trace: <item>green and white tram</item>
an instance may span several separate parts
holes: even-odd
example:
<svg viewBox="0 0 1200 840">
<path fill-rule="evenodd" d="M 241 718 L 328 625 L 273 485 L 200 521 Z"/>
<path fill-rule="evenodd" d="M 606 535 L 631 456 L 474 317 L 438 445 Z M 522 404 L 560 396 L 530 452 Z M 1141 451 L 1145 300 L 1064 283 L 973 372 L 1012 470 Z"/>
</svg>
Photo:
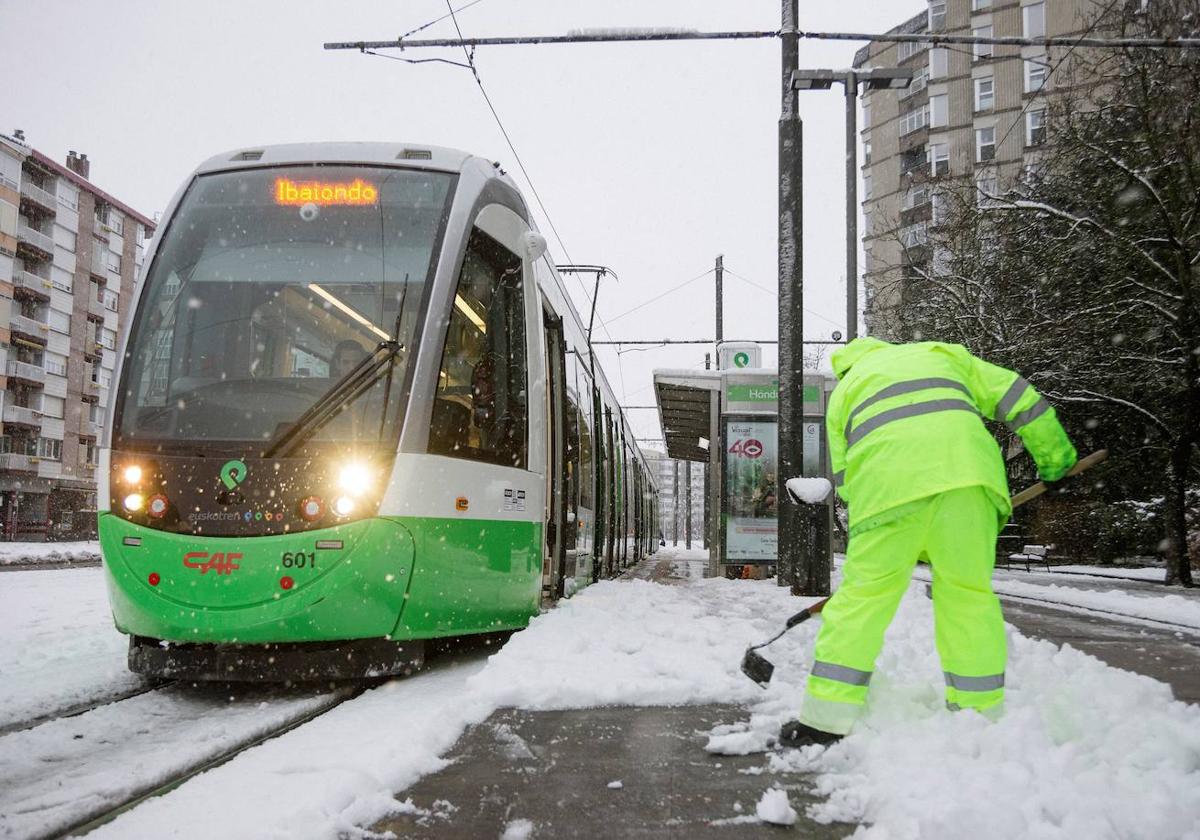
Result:
<svg viewBox="0 0 1200 840">
<path fill-rule="evenodd" d="M 485 160 L 451 149 L 372 143 L 332 143 L 266 147 L 217 156 L 201 165 L 174 198 L 149 253 L 126 334 L 101 457 L 99 533 L 116 627 L 131 636 L 130 667 L 151 675 L 222 679 L 310 679 L 398 673 L 420 664 L 425 640 L 521 628 L 546 603 L 621 570 L 656 550 L 655 480 L 586 341 L 584 330 L 514 182 Z"/>
</svg>

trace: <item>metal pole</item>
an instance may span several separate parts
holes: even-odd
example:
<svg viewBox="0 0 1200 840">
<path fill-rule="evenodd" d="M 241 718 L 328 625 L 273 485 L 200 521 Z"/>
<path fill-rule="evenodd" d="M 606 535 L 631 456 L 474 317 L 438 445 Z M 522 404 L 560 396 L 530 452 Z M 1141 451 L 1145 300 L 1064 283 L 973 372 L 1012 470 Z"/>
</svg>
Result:
<svg viewBox="0 0 1200 840">
<path fill-rule="evenodd" d="M 857 223 L 857 137 L 856 116 L 858 79 L 854 70 L 845 75 L 844 85 L 846 97 L 846 270 L 847 296 L 847 324 L 846 341 L 853 341 L 857 336 L 858 317 L 857 260 L 858 234 Z"/>
<path fill-rule="evenodd" d="M 673 460 L 673 492 L 672 496 L 673 538 L 673 546 L 677 548 L 679 539 L 679 464 L 678 460 Z"/>
<path fill-rule="evenodd" d="M 802 210 L 802 125 L 798 112 L 798 95 L 792 85 L 792 74 L 799 64 L 798 0 L 782 0 L 781 53 L 781 116 L 779 122 L 778 321 L 779 343 L 779 421 L 778 428 L 780 480 L 802 475 L 803 384 L 803 343 Z M 792 586 L 792 592 L 809 594 L 808 557 L 803 549 L 805 525 L 797 505 L 781 504 L 778 508 L 778 584 Z"/>
<path fill-rule="evenodd" d="M 723 339 L 723 255 L 716 256 L 715 275 L 715 340 L 718 346 Z"/>
<path fill-rule="evenodd" d="M 710 492 L 710 472 L 706 465 L 702 464 L 701 468 L 703 471 L 703 492 L 701 500 L 702 526 L 701 530 L 703 548 L 707 550 L 710 548 L 709 510 Z"/>
<path fill-rule="evenodd" d="M 692 546 L 692 517 L 693 513 L 692 504 L 692 489 L 691 462 L 689 459 L 685 464 L 686 500 L 686 509 L 685 532 L 686 548 L 690 550 Z"/>
</svg>

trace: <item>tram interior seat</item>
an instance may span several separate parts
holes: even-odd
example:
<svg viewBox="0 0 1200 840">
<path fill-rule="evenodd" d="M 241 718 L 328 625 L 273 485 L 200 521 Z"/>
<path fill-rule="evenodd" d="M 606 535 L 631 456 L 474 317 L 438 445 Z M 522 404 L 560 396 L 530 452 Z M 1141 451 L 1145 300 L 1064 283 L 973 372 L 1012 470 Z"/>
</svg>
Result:
<svg viewBox="0 0 1200 840">
<path fill-rule="evenodd" d="M 429 445 L 429 450 L 432 454 L 455 455 L 470 447 L 469 431 L 471 418 L 471 409 L 461 403 L 450 399 L 436 398 L 433 404 Z"/>
</svg>

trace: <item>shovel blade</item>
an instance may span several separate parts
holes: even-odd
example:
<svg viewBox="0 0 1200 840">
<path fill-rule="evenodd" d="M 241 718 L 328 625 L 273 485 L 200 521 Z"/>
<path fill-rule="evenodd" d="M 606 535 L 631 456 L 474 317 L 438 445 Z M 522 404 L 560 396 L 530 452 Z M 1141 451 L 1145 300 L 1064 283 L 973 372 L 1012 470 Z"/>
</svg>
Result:
<svg viewBox="0 0 1200 840">
<path fill-rule="evenodd" d="M 743 658 L 741 665 L 742 672 L 753 681 L 765 688 L 772 678 L 775 665 L 753 650 L 747 650 Z"/>
</svg>

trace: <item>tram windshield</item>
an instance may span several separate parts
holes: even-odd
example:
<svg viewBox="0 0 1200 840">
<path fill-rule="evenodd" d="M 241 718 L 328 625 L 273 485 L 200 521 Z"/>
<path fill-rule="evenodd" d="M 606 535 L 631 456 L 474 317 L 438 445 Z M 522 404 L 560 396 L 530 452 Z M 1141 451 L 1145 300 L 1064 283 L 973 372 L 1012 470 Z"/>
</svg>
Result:
<svg viewBox="0 0 1200 840">
<path fill-rule="evenodd" d="M 403 349 L 394 355 L 393 368 L 310 438 L 310 445 L 393 443 L 426 284 L 430 280 L 454 177 L 444 173 L 359 166 L 305 166 L 217 173 L 196 179 L 167 228 L 147 278 L 131 331 L 114 428 L 114 447 L 155 444 L 169 450 L 212 444 L 264 444 L 284 433 L 346 373 L 386 341 L 396 339 Z"/>
</svg>

